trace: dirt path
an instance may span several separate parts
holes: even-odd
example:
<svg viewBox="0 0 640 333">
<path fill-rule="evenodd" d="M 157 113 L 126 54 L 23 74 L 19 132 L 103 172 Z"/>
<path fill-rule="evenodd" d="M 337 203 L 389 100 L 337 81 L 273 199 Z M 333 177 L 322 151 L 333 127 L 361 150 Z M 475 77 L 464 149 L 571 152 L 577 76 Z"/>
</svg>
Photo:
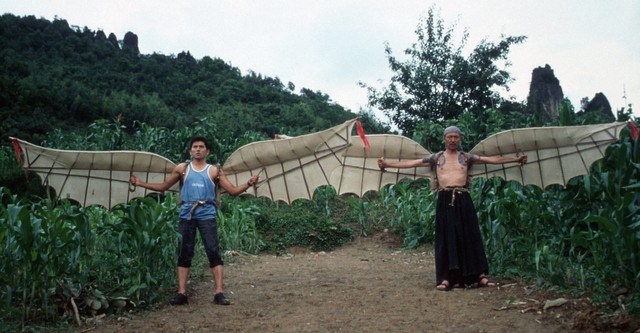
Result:
<svg viewBox="0 0 640 333">
<path fill-rule="evenodd" d="M 226 293 L 233 303 L 230 307 L 212 304 L 213 288 L 209 275 L 204 281 L 191 283 L 189 287 L 190 305 L 180 307 L 163 306 L 160 310 L 123 320 L 110 319 L 90 332 L 536 332 L 564 332 L 571 331 L 574 314 L 584 308 L 584 300 L 571 300 L 562 306 L 543 310 L 544 301 L 550 296 L 537 289 L 510 281 L 500 281 L 500 288 L 456 288 L 449 292 L 436 291 L 434 287 L 434 258 L 429 248 L 410 251 L 402 249 L 397 239 L 387 234 L 382 234 L 369 238 L 361 238 L 342 248 L 328 253 L 315 253 L 293 248 L 288 255 L 239 256 L 225 267 Z"/>
</svg>

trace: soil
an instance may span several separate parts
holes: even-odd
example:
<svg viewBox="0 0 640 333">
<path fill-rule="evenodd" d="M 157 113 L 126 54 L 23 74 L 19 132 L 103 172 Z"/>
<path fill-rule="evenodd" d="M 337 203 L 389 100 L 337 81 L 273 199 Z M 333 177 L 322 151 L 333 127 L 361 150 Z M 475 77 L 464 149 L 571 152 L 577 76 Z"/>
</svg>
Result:
<svg viewBox="0 0 640 333">
<path fill-rule="evenodd" d="M 578 299 L 543 290 L 533 285 L 518 281 L 493 279 L 499 286 L 482 288 L 455 288 L 447 292 L 435 290 L 434 251 L 428 246 L 415 250 L 403 249 L 399 238 L 388 233 L 381 233 L 374 236 L 358 239 L 332 252 L 313 252 L 300 248 L 292 248 L 284 255 L 236 255 L 225 264 L 225 293 L 232 302 L 230 306 L 214 305 L 213 301 L 213 283 L 209 272 L 201 279 L 191 279 L 189 286 L 189 306 L 164 306 L 149 312 L 132 311 L 124 315 L 106 317 L 80 330 L 95 332 L 533 332 L 633 331 L 639 329 L 624 316 L 610 317 L 606 322 L 586 298 Z M 567 300 L 563 304 L 544 308 L 548 300 L 562 303 L 562 299 Z"/>
</svg>

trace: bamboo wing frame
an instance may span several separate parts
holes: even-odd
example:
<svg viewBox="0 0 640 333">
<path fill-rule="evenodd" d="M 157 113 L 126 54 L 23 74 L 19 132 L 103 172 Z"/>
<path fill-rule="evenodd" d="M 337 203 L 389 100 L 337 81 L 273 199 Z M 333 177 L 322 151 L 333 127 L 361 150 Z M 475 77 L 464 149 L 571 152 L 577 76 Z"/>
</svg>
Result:
<svg viewBox="0 0 640 333">
<path fill-rule="evenodd" d="M 251 143 L 236 150 L 227 160 L 223 166 L 224 173 L 234 185 L 240 185 L 254 174 L 260 174 L 261 179 L 256 187 L 248 189 L 247 193 L 260 197 L 265 197 L 275 201 L 283 201 L 289 204 L 298 199 L 311 200 L 316 189 L 321 186 L 332 185 L 339 194 L 351 193 L 360 196 L 369 191 L 377 191 L 384 185 L 394 183 L 404 178 L 416 179 L 429 173 L 428 168 L 419 168 L 415 170 L 399 170 L 395 172 L 381 172 L 377 166 L 377 158 L 383 156 L 397 159 L 411 157 L 420 158 L 430 154 L 424 148 L 407 138 L 395 135 L 372 135 L 367 137 L 372 147 L 367 151 L 363 145 L 352 143 L 352 131 L 357 119 L 352 119 L 330 129 L 306 135 L 276 140 L 268 140 Z"/>
<path fill-rule="evenodd" d="M 483 156 L 502 155 L 511 156 L 524 154 L 528 155 L 528 162 L 522 166 L 518 164 L 474 164 L 469 172 L 472 177 L 498 177 L 519 182 L 525 185 L 530 184 L 537 186 L 543 189 L 552 184 L 566 185 L 571 178 L 589 173 L 590 166 L 596 161 L 604 157 L 606 148 L 613 143 L 617 142 L 621 131 L 628 124 L 623 122 L 616 123 L 576 126 L 524 128 L 504 131 L 493 135 L 480 142 L 470 152 L 474 154 Z"/>
<path fill-rule="evenodd" d="M 60 199 L 72 199 L 78 201 L 82 206 L 99 205 L 110 208 L 120 203 L 125 203 L 135 197 L 142 197 L 153 192 L 138 186 L 134 191 L 129 191 L 129 177 L 132 172 L 146 182 L 164 182 L 176 165 L 168 159 L 156 154 L 137 151 L 76 151 L 45 148 L 16 138 L 10 138 L 18 143 L 22 152 L 22 167 L 39 175 L 44 185 L 54 189 L 56 194 L 51 196 Z M 179 186 L 175 185 L 169 191 L 177 191 Z"/>
<path fill-rule="evenodd" d="M 339 195 L 348 193 L 362 196 L 371 191 L 379 191 L 383 186 L 396 183 L 403 179 L 416 179 L 430 177 L 432 170 L 428 167 L 402 169 L 388 168 L 382 172 L 377 165 L 377 158 L 384 157 L 386 161 L 412 160 L 426 157 L 432 154 L 414 141 L 399 135 L 369 135 L 370 149 L 359 143 L 353 143 L 352 132 L 357 119 L 352 119 L 329 129 L 311 134 L 283 139 L 254 142 L 239 148 L 230 156 L 222 167 L 229 181 L 238 187 L 253 175 L 260 174 L 259 184 L 247 190 L 248 194 L 290 204 L 297 199 L 311 199 L 318 186 L 333 186 Z M 544 188 L 552 184 L 565 185 L 571 178 L 588 173 L 592 163 L 604 156 L 607 147 L 617 141 L 626 122 L 583 126 L 526 128 L 504 131 L 488 137 L 471 150 L 472 154 L 486 156 L 527 154 L 529 162 L 524 165 L 512 164 L 474 164 L 469 172 L 472 177 L 498 177 Z M 135 151 L 70 151 L 45 148 L 18 139 L 10 138 L 18 143 L 24 157 L 22 163 L 24 169 L 37 173 L 45 184 L 55 189 L 57 198 L 72 198 L 84 206 L 97 204 L 110 207 L 153 192 L 140 187 L 129 192 L 129 177 L 132 172 L 145 182 L 156 183 L 166 181 L 176 164 L 157 154 Z M 169 191 L 179 191 L 177 183 Z"/>
</svg>

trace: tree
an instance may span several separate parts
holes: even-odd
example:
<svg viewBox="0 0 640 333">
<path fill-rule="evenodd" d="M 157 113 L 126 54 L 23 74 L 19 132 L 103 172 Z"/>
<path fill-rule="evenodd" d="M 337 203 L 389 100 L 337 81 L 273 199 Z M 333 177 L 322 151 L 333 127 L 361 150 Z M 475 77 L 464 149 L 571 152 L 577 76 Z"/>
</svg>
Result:
<svg viewBox="0 0 640 333">
<path fill-rule="evenodd" d="M 442 19 L 436 17 L 433 6 L 428 12 L 427 18 L 422 17 L 416 30 L 418 41 L 403 52 L 410 58 L 404 62 L 393 55 L 391 48 L 387 44 L 385 51 L 391 70 L 395 73 L 392 77 L 389 86 L 380 90 L 360 82 L 361 86 L 367 89 L 369 105 L 380 109 L 405 133 L 411 135 L 420 121 L 427 120 L 438 122 L 456 118 L 465 110 L 481 117 L 485 109 L 498 106 L 502 100 L 495 89 L 500 88 L 508 89 L 508 85 L 512 79 L 507 71 L 499 68 L 499 61 L 504 61 L 504 68 L 508 67 L 507 55 L 511 46 L 523 42 L 526 36 L 503 36 L 497 44 L 483 39 L 467 58 L 462 57 L 462 50 L 466 44 L 469 33 L 465 30 L 458 46 L 454 42 L 454 25 L 446 27 Z"/>
<path fill-rule="evenodd" d="M 288 133 L 304 134 L 327 128 L 355 117 L 354 113 L 337 104 L 327 94 L 307 88 L 297 94 L 293 83 L 285 84 L 277 77 L 270 77 L 251 71 L 246 76 L 237 68 L 221 59 L 206 56 L 198 60 L 186 50 L 175 55 L 139 54 L 138 37 L 129 31 L 121 41 L 113 34 L 72 25 L 61 19 L 52 22 L 32 16 L 20 18 L 10 14 L 0 15 L 0 127 L 0 133 L 39 143 L 49 131 L 58 128 L 64 131 L 85 130 L 91 123 L 101 119 L 119 119 L 126 128 L 127 135 L 132 135 L 135 122 L 143 122 L 171 130 L 190 126 L 204 117 L 222 121 L 219 131 L 234 137 L 250 131 L 262 132 L 267 138 L 286 129 Z"/>
</svg>

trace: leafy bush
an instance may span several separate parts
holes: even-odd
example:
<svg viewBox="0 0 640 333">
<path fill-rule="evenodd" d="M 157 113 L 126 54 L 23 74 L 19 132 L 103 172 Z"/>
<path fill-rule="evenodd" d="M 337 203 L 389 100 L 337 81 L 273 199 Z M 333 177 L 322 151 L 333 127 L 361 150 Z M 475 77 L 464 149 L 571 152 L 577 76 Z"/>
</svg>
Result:
<svg viewBox="0 0 640 333">
<path fill-rule="evenodd" d="M 322 214 L 309 210 L 308 203 L 295 202 L 293 206 L 281 206 L 276 204 L 266 207 L 258 222 L 258 229 L 265 243 L 265 250 L 272 251 L 282 251 L 292 246 L 299 246 L 308 247 L 315 251 L 325 250 L 325 251 L 334 249 L 352 239 L 352 231 L 350 227 Z"/>
</svg>

